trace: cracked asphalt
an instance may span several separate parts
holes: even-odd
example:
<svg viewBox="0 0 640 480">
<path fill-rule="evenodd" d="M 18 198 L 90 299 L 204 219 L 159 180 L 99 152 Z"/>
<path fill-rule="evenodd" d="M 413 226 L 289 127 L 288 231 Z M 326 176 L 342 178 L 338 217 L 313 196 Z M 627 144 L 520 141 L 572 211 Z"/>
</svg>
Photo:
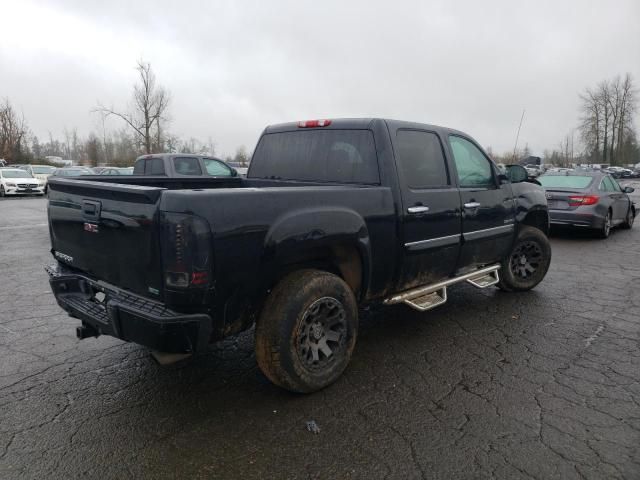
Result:
<svg viewBox="0 0 640 480">
<path fill-rule="evenodd" d="M 343 377 L 332 387 L 311 396 L 292 395 L 271 385 L 256 366 L 251 332 L 224 342 L 192 360 L 169 367 L 159 367 L 144 348 L 107 337 L 78 341 L 75 336 L 76 323 L 56 306 L 42 265 L 50 262 L 45 199 L 3 199 L 0 208 L 0 479 L 84 478 L 116 479 L 225 478 L 334 479 L 341 478 L 508 478 L 565 479 L 640 478 L 640 224 L 633 231 L 615 230 L 607 241 L 572 232 L 560 232 L 552 237 L 553 261 L 545 281 L 531 293 L 511 294 L 465 286 L 450 288 L 448 304 L 422 314 L 400 305 L 364 313 L 353 360 Z M 310 433 L 305 424 L 314 419 L 321 432 Z"/>
</svg>

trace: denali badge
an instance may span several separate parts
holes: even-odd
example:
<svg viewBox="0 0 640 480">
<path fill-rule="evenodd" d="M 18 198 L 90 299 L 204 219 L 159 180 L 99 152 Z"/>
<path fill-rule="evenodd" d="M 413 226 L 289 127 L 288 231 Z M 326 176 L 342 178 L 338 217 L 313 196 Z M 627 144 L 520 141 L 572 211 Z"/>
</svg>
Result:
<svg viewBox="0 0 640 480">
<path fill-rule="evenodd" d="M 55 251 L 54 254 L 54 256 L 68 263 L 72 263 L 73 261 L 73 257 L 57 251 Z"/>
<path fill-rule="evenodd" d="M 92 233 L 98 233 L 98 226 L 99 225 L 86 222 L 84 224 L 84 231 Z"/>
</svg>

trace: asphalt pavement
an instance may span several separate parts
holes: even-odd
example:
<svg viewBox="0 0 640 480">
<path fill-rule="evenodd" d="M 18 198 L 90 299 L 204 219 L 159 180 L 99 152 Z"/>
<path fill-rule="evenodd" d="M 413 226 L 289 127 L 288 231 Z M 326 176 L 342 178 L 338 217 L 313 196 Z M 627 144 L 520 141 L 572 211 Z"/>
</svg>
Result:
<svg viewBox="0 0 640 480">
<path fill-rule="evenodd" d="M 160 367 L 144 348 L 107 337 L 78 341 L 74 335 L 78 321 L 65 316 L 51 295 L 43 265 L 51 262 L 45 199 L 28 198 L 0 200 L 0 478 L 195 479 L 273 479 L 554 478 L 640 478 L 640 223 L 632 230 L 614 230 L 607 241 L 569 230 L 552 236 L 553 261 L 545 281 L 532 292 L 513 294 L 463 285 L 449 289 L 449 303 L 430 312 L 418 313 L 400 305 L 363 313 L 359 337 L 350 367 L 336 384 L 314 395 L 294 395 L 271 385 L 255 365 L 252 331 L 214 346 L 211 351 L 174 366 Z"/>
</svg>

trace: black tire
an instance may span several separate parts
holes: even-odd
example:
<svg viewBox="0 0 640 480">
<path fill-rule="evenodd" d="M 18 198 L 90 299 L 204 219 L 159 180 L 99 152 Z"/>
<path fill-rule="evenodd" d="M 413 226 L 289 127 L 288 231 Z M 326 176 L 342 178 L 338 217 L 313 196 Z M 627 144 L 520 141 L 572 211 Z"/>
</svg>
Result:
<svg viewBox="0 0 640 480">
<path fill-rule="evenodd" d="M 503 259 L 499 273 L 500 280 L 497 286 L 503 291 L 527 291 L 532 289 L 542 281 L 546 274 L 550 265 L 551 257 L 551 248 L 547 236 L 539 229 L 528 226 L 521 227 L 513 247 L 507 257 Z"/>
<path fill-rule="evenodd" d="M 632 229 L 635 218 L 635 210 L 631 207 L 630 207 L 627 214 L 626 218 L 624 222 L 621 226 L 625 229 Z"/>
<path fill-rule="evenodd" d="M 347 284 L 335 274 L 317 270 L 300 270 L 283 278 L 269 294 L 256 325 L 256 356 L 258 364 L 265 375 L 275 384 L 292 392 L 309 393 L 325 388 L 339 378 L 349 363 L 356 342 L 358 323 L 357 303 L 353 293 Z"/>
<path fill-rule="evenodd" d="M 0 198 L 5 197 L 5 193 L 4 186 L 2 185 L 0 185 Z"/>
<path fill-rule="evenodd" d="M 599 237 L 603 239 L 605 239 L 609 237 L 611 231 L 612 225 L 612 212 L 608 211 L 607 215 L 604 220 L 603 222 L 603 226 L 598 230 L 597 231 Z"/>
</svg>

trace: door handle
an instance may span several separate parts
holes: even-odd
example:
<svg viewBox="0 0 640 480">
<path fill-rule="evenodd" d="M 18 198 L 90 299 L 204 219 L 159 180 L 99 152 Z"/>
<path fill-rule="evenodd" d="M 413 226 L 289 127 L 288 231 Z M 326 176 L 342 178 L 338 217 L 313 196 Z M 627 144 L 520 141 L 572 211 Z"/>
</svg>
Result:
<svg viewBox="0 0 640 480">
<path fill-rule="evenodd" d="M 429 211 L 429 207 L 427 206 L 412 206 L 414 207 L 410 207 L 407 209 L 408 213 L 415 214 L 428 212 Z"/>
<path fill-rule="evenodd" d="M 476 208 L 480 207 L 482 205 L 478 202 L 474 202 L 469 202 L 464 204 L 464 207 L 469 209 Z"/>
</svg>

